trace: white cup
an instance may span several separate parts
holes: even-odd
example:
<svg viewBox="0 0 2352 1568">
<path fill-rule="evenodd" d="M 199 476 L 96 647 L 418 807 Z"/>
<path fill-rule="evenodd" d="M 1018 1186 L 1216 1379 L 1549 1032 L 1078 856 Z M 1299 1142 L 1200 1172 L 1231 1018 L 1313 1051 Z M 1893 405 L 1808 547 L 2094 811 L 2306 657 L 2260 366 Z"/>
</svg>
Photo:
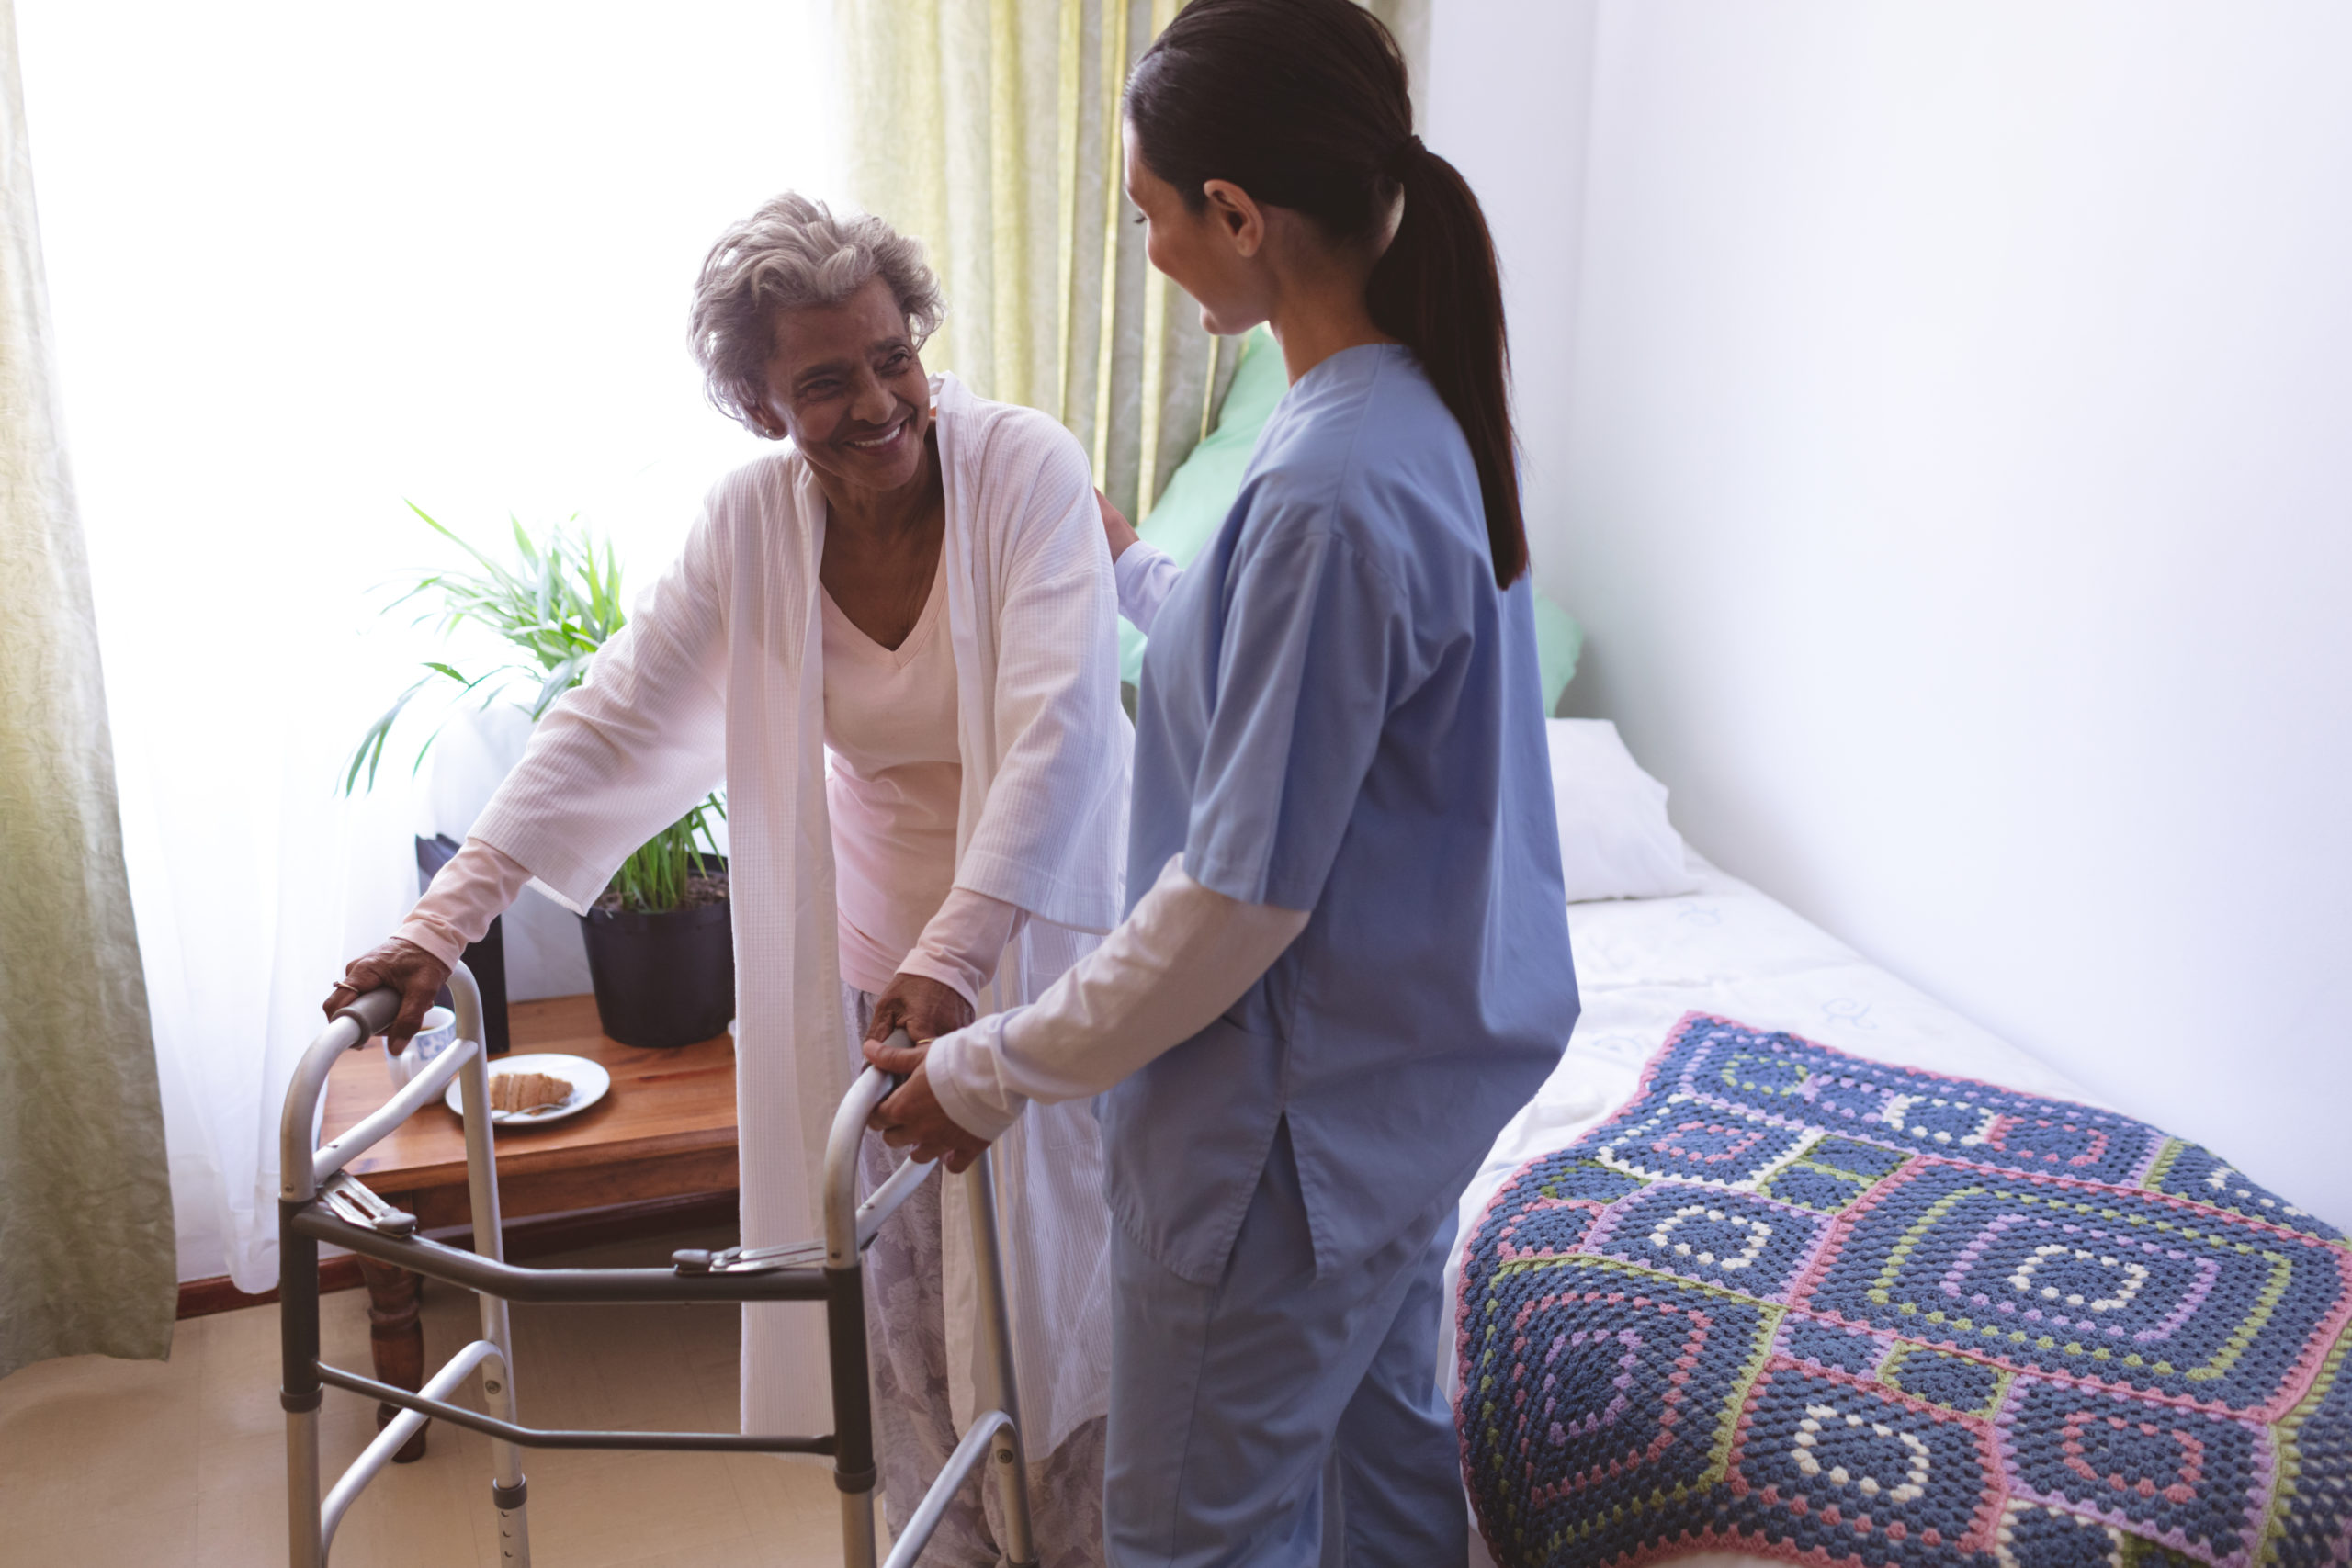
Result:
<svg viewBox="0 0 2352 1568">
<path fill-rule="evenodd" d="M 449 1009 L 434 1006 L 425 1012 L 420 1031 L 398 1052 L 391 1051 L 387 1041 L 387 1065 L 395 1088 L 410 1081 L 431 1062 L 456 1042 L 455 1015 Z"/>
</svg>

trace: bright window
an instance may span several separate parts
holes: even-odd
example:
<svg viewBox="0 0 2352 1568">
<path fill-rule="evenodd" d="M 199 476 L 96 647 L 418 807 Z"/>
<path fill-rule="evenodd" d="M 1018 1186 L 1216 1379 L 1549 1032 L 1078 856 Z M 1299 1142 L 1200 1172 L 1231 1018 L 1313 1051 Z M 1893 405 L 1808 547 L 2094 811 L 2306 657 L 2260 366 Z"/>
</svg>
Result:
<svg viewBox="0 0 2352 1568">
<path fill-rule="evenodd" d="M 64 415 L 91 551 L 133 891 L 156 1027 L 182 1234 L 182 1272 L 266 1280 L 273 1100 L 344 958 L 383 936 L 416 891 L 406 842 L 424 808 L 399 785 L 355 807 L 333 797 L 338 761 L 425 650 L 368 592 L 406 569 L 446 559 L 403 499 L 472 535 L 578 514 L 617 538 L 634 590 L 671 557 L 708 483 L 763 446 L 706 406 L 684 336 L 693 275 L 719 229 L 784 187 L 834 192 L 843 143 L 824 0 L 706 0 L 690 6 L 518 4 L 130 4 L 114 0 L 19 0 L 17 12 Z"/>
</svg>

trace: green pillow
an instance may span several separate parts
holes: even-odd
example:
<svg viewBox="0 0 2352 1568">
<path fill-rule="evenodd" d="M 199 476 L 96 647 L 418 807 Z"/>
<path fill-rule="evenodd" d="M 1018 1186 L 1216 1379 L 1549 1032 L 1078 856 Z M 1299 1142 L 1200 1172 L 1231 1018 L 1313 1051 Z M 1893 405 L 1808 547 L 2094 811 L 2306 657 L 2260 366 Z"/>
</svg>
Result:
<svg viewBox="0 0 2352 1568">
<path fill-rule="evenodd" d="M 1548 716 L 1556 712 L 1562 694 L 1575 673 L 1584 637 L 1579 625 L 1571 614 L 1536 590 L 1532 601 L 1544 710 Z"/>
<path fill-rule="evenodd" d="M 1138 535 L 1170 555 L 1179 566 L 1189 566 L 1226 518 L 1238 494 L 1249 459 L 1261 431 L 1288 386 L 1281 352 L 1262 325 L 1245 337 L 1242 355 L 1214 427 L 1172 474 L 1159 501 L 1138 528 Z M 1132 625 L 1120 621 L 1122 681 L 1136 684 L 1146 638 Z"/>
<path fill-rule="evenodd" d="M 1188 567 L 1223 523 L 1239 491 L 1248 463 L 1260 434 L 1289 386 L 1281 352 L 1262 325 L 1245 338 L 1242 356 L 1214 427 L 1173 473 L 1155 507 L 1138 527 L 1138 535 L 1170 555 L 1180 567 Z M 1545 712 L 1553 711 L 1574 673 L 1583 637 L 1573 615 L 1538 592 L 1535 599 L 1535 617 Z M 1137 682 L 1146 638 L 1123 618 L 1120 623 L 1122 681 L 1131 686 Z"/>
</svg>

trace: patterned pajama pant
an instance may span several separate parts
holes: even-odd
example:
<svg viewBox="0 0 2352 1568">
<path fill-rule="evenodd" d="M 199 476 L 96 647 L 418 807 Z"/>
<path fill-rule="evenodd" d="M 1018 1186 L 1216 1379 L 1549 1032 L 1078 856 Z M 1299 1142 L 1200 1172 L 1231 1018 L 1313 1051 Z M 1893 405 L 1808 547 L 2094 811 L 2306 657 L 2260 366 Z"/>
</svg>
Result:
<svg viewBox="0 0 2352 1568">
<path fill-rule="evenodd" d="M 894 1534 L 900 1532 L 959 1438 L 951 1413 L 943 1283 L 941 1182 L 929 1179 L 899 1208 L 865 1253 L 865 1269 L 877 1454 L 887 1521 Z M 1038 1559 L 1043 1568 L 1097 1568 L 1103 1562 L 1102 1505 L 1105 1421 L 1100 1416 L 1080 1426 L 1048 1456 L 1030 1455 L 1029 1493 Z M 922 1558 L 927 1568 L 992 1568 L 1002 1561 L 1001 1506 L 984 1468 L 968 1482 L 948 1510 Z M 893 1171 L 902 1155 L 868 1132 L 861 1153 L 863 1187 L 869 1191 Z M 843 986 L 843 1012 L 853 1049 L 858 1053 L 876 999 L 869 993 Z"/>
</svg>

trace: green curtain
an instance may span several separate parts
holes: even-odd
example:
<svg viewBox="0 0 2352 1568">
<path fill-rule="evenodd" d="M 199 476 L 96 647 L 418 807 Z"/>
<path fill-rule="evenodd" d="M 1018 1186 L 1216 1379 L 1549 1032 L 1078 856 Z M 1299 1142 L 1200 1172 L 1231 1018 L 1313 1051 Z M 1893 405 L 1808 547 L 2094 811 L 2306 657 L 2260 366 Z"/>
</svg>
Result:
<svg viewBox="0 0 2352 1568">
<path fill-rule="evenodd" d="M 21 97 L 13 4 L 0 0 L 0 1377 L 32 1361 L 79 1352 L 161 1359 L 170 1348 L 175 1305 L 175 1247 L 157 1077 L 126 873 L 87 568 L 51 381 L 46 302 Z"/>
<path fill-rule="evenodd" d="M 1240 344 L 1204 333 L 1194 305 L 1146 262 L 1140 228 L 1125 220 L 1119 96 L 1128 67 L 1181 8 L 1179 0 L 836 0 L 837 28 L 845 54 L 852 201 L 924 242 L 948 297 L 948 321 L 924 355 L 928 368 L 952 370 L 982 395 L 1050 412 L 1089 447 L 1098 484 L 1131 519 L 1146 516 L 1178 465 L 1209 429 L 1239 358 Z M 1374 6 L 1418 64 L 1427 32 L 1428 0 L 1377 0 Z"/>
<path fill-rule="evenodd" d="M 928 368 L 952 370 L 982 395 L 1052 412 L 1088 446 L 1098 482 L 1128 516 L 1139 518 L 1210 423 L 1239 352 L 1201 330 L 1195 307 L 1145 262 L 1140 229 L 1124 220 L 1118 97 L 1128 66 L 1175 13 L 1177 0 L 840 0 L 836 15 L 848 68 L 851 200 L 923 241 L 948 298 L 948 321 L 924 354 Z"/>
</svg>

